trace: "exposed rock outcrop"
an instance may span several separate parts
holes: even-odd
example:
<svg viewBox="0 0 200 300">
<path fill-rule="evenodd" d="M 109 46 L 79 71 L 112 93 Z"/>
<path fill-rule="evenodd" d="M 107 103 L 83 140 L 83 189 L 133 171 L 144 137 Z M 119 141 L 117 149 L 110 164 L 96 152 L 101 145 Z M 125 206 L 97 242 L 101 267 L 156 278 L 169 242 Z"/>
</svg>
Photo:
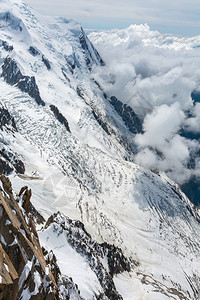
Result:
<svg viewBox="0 0 200 300">
<path fill-rule="evenodd" d="M 2 173 L 6 175 L 8 175 L 14 170 L 13 168 L 8 161 L 7 161 L 2 157 L 0 157 L 0 173 Z"/>
<path fill-rule="evenodd" d="M 32 204 L 31 202 L 30 204 L 30 214 L 35 224 L 41 225 L 45 223 L 45 219 L 44 218 L 35 208 Z"/>
<path fill-rule="evenodd" d="M 91 237 L 86 231 L 83 224 L 79 221 L 74 221 L 65 216 L 60 213 L 58 213 L 51 216 L 48 220 L 43 230 L 45 230 L 52 226 L 53 230 L 57 236 L 63 233 L 71 247 L 75 249 L 77 253 L 84 257 L 91 269 L 96 275 L 103 290 L 105 296 L 112 300 L 122 299 L 121 295 L 117 291 L 115 287 L 113 280 L 113 276 L 122 272 L 131 270 L 131 263 L 122 253 L 121 249 L 107 243 L 99 244 L 91 238 Z M 108 262 L 107 263 L 108 268 L 106 268 L 102 262 L 103 260 Z"/>
<path fill-rule="evenodd" d="M 35 47 L 34 46 L 30 46 L 29 49 L 29 53 L 34 56 L 36 56 L 40 54 L 39 50 Z"/>
<path fill-rule="evenodd" d="M 94 117 L 97 122 L 101 127 L 108 135 L 115 134 L 114 130 L 112 129 L 107 120 L 105 120 L 105 118 L 98 113 L 96 109 L 91 106 L 92 112 L 93 117 Z M 80 97 L 85 101 L 86 101 L 85 99 L 84 92 L 81 88 L 80 86 L 77 86 L 76 90 L 79 97 Z"/>
<path fill-rule="evenodd" d="M 2 163 L 2 169 L 0 166 L 0 173 L 5 173 L 3 174 L 7 175 L 11 173 L 11 171 L 15 170 L 16 172 L 20 174 L 24 174 L 25 172 L 25 166 L 22 160 L 20 159 L 18 154 L 16 153 L 12 153 L 11 151 L 7 150 L 4 148 L 3 147 L 1 151 L 0 149 L 0 157 L 1 161 L 6 163 L 9 167 L 9 171 L 7 172 L 5 172 L 3 167 L 4 163 Z"/>
<path fill-rule="evenodd" d="M 110 99 L 110 102 L 118 114 L 119 114 L 126 125 L 133 134 L 141 133 L 142 131 L 142 122 L 135 113 L 131 107 L 126 104 L 124 104 L 118 99 L 114 96 L 113 95 Z"/>
<path fill-rule="evenodd" d="M 7 11 L 3 12 L 1 12 L 0 15 L 0 20 L 3 21 L 6 26 L 6 27 L 10 27 L 13 30 L 22 32 L 23 30 L 24 25 L 23 24 L 22 20 L 13 15 L 11 12 Z"/>
<path fill-rule="evenodd" d="M 40 245 L 36 229 L 32 219 L 29 214 L 30 200 L 31 191 L 26 187 L 21 189 L 19 195 L 15 198 L 12 191 L 12 187 L 9 179 L 2 174 L 0 178 L 2 185 L 0 193 L 0 235 L 1 239 L 0 246 L 0 299 L 8 299 L 12 300 L 19 299 L 58 299 L 58 275 L 59 271 L 55 271 L 57 267 L 55 257 L 50 260 L 45 260 L 42 249 Z"/>
<path fill-rule="evenodd" d="M 14 119 L 10 114 L 8 110 L 4 107 L 2 106 L 4 105 L 0 104 L 0 129 L 2 130 L 5 125 L 6 127 L 6 128 L 12 131 L 17 131 L 16 125 Z"/>
<path fill-rule="evenodd" d="M 23 174 L 25 171 L 25 167 L 23 162 L 21 158 L 16 152 L 12 151 L 8 144 L 2 135 L 1 139 L 0 148 L 0 174 L 2 173 L 6 175 L 8 175 L 14 170 L 18 173 Z M 13 137 L 17 131 L 17 129 L 16 124 L 14 119 L 9 112 L 6 107 L 4 107 L 1 103 L 0 105 L 0 130 L 5 133 L 6 131 L 6 137 L 8 133 L 9 135 L 10 133 Z"/>
<path fill-rule="evenodd" d="M 42 56 L 42 60 L 45 65 L 47 69 L 47 70 L 51 70 L 51 65 L 48 59 L 43 55 Z"/>
<path fill-rule="evenodd" d="M 59 299 L 64 300 L 69 299 L 84 300 L 80 295 L 79 287 L 74 283 L 72 278 L 62 274 L 58 266 L 56 257 L 52 251 L 49 252 L 41 246 L 39 240 L 36 228 L 34 222 L 42 224 L 45 220 L 36 210 L 30 202 L 31 192 L 27 186 L 21 188 L 20 192 L 15 196 L 13 192 L 11 183 L 8 177 L 1 175 L 0 178 L 0 300 L 6 299 L 11 300 L 15 300 L 19 299 L 26 300 L 28 299 L 41 300 L 45 299 L 50 300 Z M 70 220 L 72 227 L 83 230 L 84 234 L 89 237 L 84 228 L 83 224 L 78 221 L 74 222 L 67 218 L 65 220 Z M 54 223 L 55 217 L 55 224 L 60 215 L 59 213 L 50 217 L 46 224 L 46 228 Z M 79 246 L 82 244 L 82 236 L 77 236 L 78 231 L 74 231 L 74 237 L 71 231 L 72 238 L 75 242 L 77 238 Z M 121 299 L 116 291 L 110 291 L 117 297 L 109 299 Z M 95 257 L 91 256 L 91 265 L 94 258 Z M 110 274 L 108 276 L 113 284 Z M 96 261 L 93 262 L 94 268 Z M 87 255 L 91 254 L 88 251 Z M 81 254 L 83 252 L 77 251 Z M 104 273 L 102 279 L 104 280 Z"/>
<path fill-rule="evenodd" d="M 5 41 L 0 41 L 0 45 L 2 46 L 4 50 L 8 52 L 12 52 L 13 48 L 14 49 L 12 45 L 10 45 Z"/>
<path fill-rule="evenodd" d="M 6 57 L 3 64 L 1 77 L 3 77 L 6 82 L 11 85 L 15 85 L 23 92 L 25 92 L 36 101 L 38 105 L 46 106 L 43 100 L 41 99 L 38 86 L 37 87 L 36 81 L 34 76 L 28 76 L 22 75 L 22 74 L 15 60 L 11 59 L 10 57 Z"/>
<path fill-rule="evenodd" d="M 89 70 L 91 70 L 91 68 L 94 63 L 103 66 L 105 65 L 104 61 L 103 61 L 98 52 L 90 42 L 84 32 L 82 28 L 81 29 L 81 33 L 79 37 L 80 44 L 82 48 L 83 49 L 85 54 L 85 58 L 86 64 Z"/>
<path fill-rule="evenodd" d="M 50 105 L 50 107 L 51 111 L 52 111 L 59 122 L 64 125 L 67 130 L 67 131 L 71 133 L 69 125 L 67 120 L 58 109 L 56 106 L 52 105 Z"/>
<path fill-rule="evenodd" d="M 103 121 L 101 117 L 99 117 L 93 110 L 92 113 L 95 119 L 105 132 L 109 135 L 111 135 L 110 130 L 109 132 L 108 124 L 107 126 L 106 122 Z"/>
</svg>

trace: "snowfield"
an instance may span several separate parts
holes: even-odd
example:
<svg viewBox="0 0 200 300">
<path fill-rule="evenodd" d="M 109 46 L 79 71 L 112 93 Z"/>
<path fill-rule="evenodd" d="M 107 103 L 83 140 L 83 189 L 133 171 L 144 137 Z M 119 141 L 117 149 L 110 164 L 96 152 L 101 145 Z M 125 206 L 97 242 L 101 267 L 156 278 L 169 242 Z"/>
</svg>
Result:
<svg viewBox="0 0 200 300">
<path fill-rule="evenodd" d="M 19 89 L 19 82 L 9 86 L 4 77 L 0 77 L 0 102 L 6 107 L 15 120 L 18 132 L 14 133 L 4 130 L 0 131 L 2 147 L 8 146 L 22 157 L 26 168 L 25 176 L 20 176 L 14 172 L 10 176 L 14 190 L 19 190 L 21 186 L 27 185 L 33 190 L 32 203 L 47 221 L 49 216 L 58 211 L 72 219 L 82 221 L 91 238 L 100 243 L 106 242 L 120 248 L 125 256 L 131 261 L 135 261 L 130 272 L 124 272 L 113 277 L 116 289 L 124 300 L 134 300 L 199 299 L 200 291 L 200 263 L 199 252 L 200 228 L 198 212 L 176 184 L 163 172 L 149 171 L 135 164 L 134 159 L 135 148 L 134 135 L 128 128 L 121 117 L 111 104 L 109 98 L 94 80 L 91 70 L 94 66 L 103 67 L 104 63 L 78 23 L 69 19 L 42 17 L 17 0 L 0 9 L 0 39 L 14 48 L 8 52 L 2 45 L 0 49 L 0 62 L 3 67 L 7 55 L 16 62 L 19 69 L 24 76 L 34 77 L 45 106 L 36 104 L 35 98 Z M 103 291 L 98 279 L 85 257 L 77 253 L 69 243 L 65 231 L 59 234 L 52 226 L 40 230 L 39 236 L 41 245 L 55 254 L 62 274 L 71 277 L 80 290 L 80 296 L 87 300 L 95 299 L 95 295 Z M 50 108 L 50 104 L 56 106 L 68 123 L 71 133 L 65 127 L 55 116 Z"/>
</svg>

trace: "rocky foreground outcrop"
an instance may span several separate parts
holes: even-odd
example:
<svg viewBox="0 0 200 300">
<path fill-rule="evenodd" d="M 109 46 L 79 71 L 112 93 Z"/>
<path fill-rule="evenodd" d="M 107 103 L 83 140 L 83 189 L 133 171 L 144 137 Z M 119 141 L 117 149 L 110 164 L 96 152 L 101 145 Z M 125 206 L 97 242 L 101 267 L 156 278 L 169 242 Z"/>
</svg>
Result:
<svg viewBox="0 0 200 300">
<path fill-rule="evenodd" d="M 14 300 L 18 298 L 23 299 L 58 299 L 58 274 L 55 257 L 52 256 L 50 260 L 46 252 L 46 261 L 44 256 L 43 251 L 40 245 L 36 229 L 31 217 L 29 217 L 31 191 L 26 187 L 22 188 L 17 196 L 13 195 L 11 183 L 8 178 L 3 175 L 0 177 L 2 185 L 0 192 L 0 235 L 1 239 L 0 246 L 0 299 L 10 299 Z"/>
<path fill-rule="evenodd" d="M 39 221 L 44 224 L 41 232 L 52 231 L 57 236 L 63 233 L 67 242 L 76 252 L 82 256 L 97 278 L 101 287 L 101 291 L 96 299 L 109 299 L 113 300 L 122 299 L 121 295 L 117 292 L 113 280 L 113 276 L 124 271 L 130 271 L 131 265 L 136 263 L 130 261 L 125 257 L 120 249 L 106 243 L 99 244 L 91 238 L 80 221 L 74 221 L 59 213 L 52 215 L 46 222 L 33 206 L 30 201 L 32 193 L 27 186 L 23 187 L 17 195 L 13 194 L 12 186 L 9 178 L 2 174 L 0 177 L 0 300 L 6 299 L 10 300 L 21 299 L 27 300 L 28 299 L 73 299 L 82 300 L 78 286 L 74 283 L 72 278 L 62 274 L 58 265 L 56 257 L 50 249 L 49 252 L 40 245 L 38 234 L 34 223 Z M 107 262 L 107 268 L 103 265 L 102 260 Z"/>
<path fill-rule="evenodd" d="M 26 186 L 21 189 L 18 195 L 13 194 L 11 182 L 6 176 L 2 175 L 0 177 L 0 264 L 0 300 L 6 299 L 11 300 L 19 299 L 24 300 L 32 299 L 36 300 L 45 299 L 49 300 L 60 299 L 74 299 L 81 300 L 78 288 L 74 283 L 72 279 L 62 275 L 56 261 L 56 258 L 52 251 L 48 252 L 40 244 L 34 221 L 44 222 L 43 218 L 36 210 L 30 202 L 32 192 Z M 71 298 L 71 295 L 76 298 Z"/>
</svg>

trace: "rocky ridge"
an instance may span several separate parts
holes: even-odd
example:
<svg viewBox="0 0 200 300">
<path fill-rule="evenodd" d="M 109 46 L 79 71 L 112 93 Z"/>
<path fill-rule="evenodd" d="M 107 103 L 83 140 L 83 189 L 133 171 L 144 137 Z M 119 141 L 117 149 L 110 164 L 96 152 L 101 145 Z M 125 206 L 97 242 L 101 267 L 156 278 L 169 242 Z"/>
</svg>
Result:
<svg viewBox="0 0 200 300">
<path fill-rule="evenodd" d="M 9 57 L 6 57 L 2 66 L 2 73 L 1 75 L 8 84 L 13 85 L 14 85 L 19 88 L 22 92 L 27 92 L 30 97 L 34 98 L 37 104 L 40 105 L 45 106 L 45 102 L 41 99 L 38 87 L 34 76 L 28 76 L 22 75 L 22 74 L 15 60 L 13 60 Z"/>
<path fill-rule="evenodd" d="M 137 265 L 137 262 L 130 262 L 122 253 L 121 249 L 107 243 L 99 244 L 95 241 L 90 236 L 85 229 L 83 223 L 79 221 L 74 221 L 60 213 L 55 213 L 57 214 L 51 216 L 47 221 L 42 231 L 41 235 L 46 235 L 51 229 L 57 237 L 64 234 L 69 245 L 79 254 L 84 257 L 91 269 L 95 274 L 102 288 L 101 296 L 103 295 L 107 297 L 112 300 L 119 300 L 123 299 L 121 295 L 117 292 L 115 285 L 113 281 L 113 276 L 117 274 L 122 273 L 125 271 L 129 272 L 131 270 L 131 266 Z M 105 267 L 105 260 L 106 264 L 107 267 Z"/>
<path fill-rule="evenodd" d="M 83 299 L 77 286 L 72 279 L 65 274 L 61 274 L 56 257 L 52 251 L 48 251 L 40 245 L 38 234 L 32 217 L 33 207 L 30 201 L 32 193 L 27 186 L 23 187 L 17 195 L 13 194 L 12 186 L 9 179 L 1 174 L 0 207 L 1 217 L 0 222 L 0 299 L 8 298 L 14 300 L 19 298 L 24 299 L 75 299 Z M 116 290 L 113 280 L 113 275 L 129 270 L 138 263 L 128 261 L 124 256 L 120 249 L 106 243 L 100 244 L 94 241 L 86 231 L 83 224 L 79 221 L 74 221 L 63 215 L 58 213 L 49 218 L 46 223 L 42 220 L 44 225 L 40 234 L 45 234 L 46 231 L 52 229 L 55 234 L 59 236 L 64 232 L 66 239 L 69 244 L 79 255 L 83 256 L 90 267 L 99 280 L 102 290 L 99 294 L 98 299 L 123 299 Z M 107 269 L 103 263 L 102 260 L 107 260 Z"/>
<path fill-rule="evenodd" d="M 29 186 L 33 193 L 32 201 L 34 206 L 30 205 L 31 217 L 40 229 L 43 223 L 43 229 L 38 231 L 40 243 L 46 250 L 42 250 L 47 266 L 51 260 L 50 267 L 56 278 L 55 291 L 60 299 L 109 299 L 115 298 L 128 300 L 145 298 L 150 299 L 198 299 L 200 290 L 199 281 L 199 240 L 200 236 L 198 208 L 194 208 L 177 185 L 164 174 L 157 171 L 148 171 L 134 164 L 134 134 L 142 130 L 141 123 L 134 111 L 115 98 L 109 99 L 99 85 L 92 77 L 92 67 L 102 65 L 101 59 L 77 22 L 63 18 L 52 18 L 40 17 L 20 1 L 16 0 L 11 6 L 13 14 L 0 14 L 0 38 L 7 43 L 0 43 L 0 61 L 3 75 L 0 79 L 1 101 L 9 116 L 1 131 L 2 159 L 7 160 L 11 169 L 9 173 L 15 190 L 20 190 L 21 186 Z M 18 153 L 25 166 L 25 175 L 21 175 L 14 166 L 14 157 L 7 153 Z M 39 105 L 29 90 L 29 82 L 32 77 L 36 78 L 35 92 L 39 94 L 46 106 Z M 18 73 L 25 88 L 19 88 Z M 22 299 L 27 299 L 27 293 L 22 295 Z M 17 129 L 12 126 L 12 117 Z M 29 193 L 27 188 L 20 193 Z M 18 271 L 12 276 L 17 279 Z M 41 283 L 44 278 L 41 271 Z M 30 282 L 32 294 L 34 288 Z M 20 207 L 25 204 L 19 201 Z M 55 265 L 54 256 L 58 259 Z M 45 218 L 48 222 L 45 227 Z"/>
<path fill-rule="evenodd" d="M 1 224 L 0 229 L 1 242 L 0 246 L 1 256 L 0 262 L 1 264 L 0 273 L 0 299 L 4 299 L 6 298 L 14 300 L 19 298 L 28 299 L 34 298 L 35 299 L 58 299 L 58 285 L 57 287 L 58 278 L 56 275 L 55 270 L 51 269 L 51 261 L 46 261 L 43 254 L 43 251 L 40 245 L 36 229 L 31 217 L 29 216 L 31 191 L 26 187 L 22 188 L 16 198 L 13 193 L 11 184 L 8 178 L 1 174 L 1 177 L 0 206 L 1 218 L 0 220 Z"/>
<path fill-rule="evenodd" d="M 0 150 L 0 173 L 2 173 L 6 175 L 8 175 L 14 171 L 17 173 L 23 174 L 25 171 L 25 166 L 20 155 L 16 153 L 16 151 L 9 146 L 9 144 L 2 134 L 3 132 L 5 133 L 9 141 L 9 136 L 15 137 L 15 133 L 17 132 L 17 129 L 15 121 L 5 106 L 1 103 L 0 104 L 0 135 L 1 139 Z"/>
</svg>

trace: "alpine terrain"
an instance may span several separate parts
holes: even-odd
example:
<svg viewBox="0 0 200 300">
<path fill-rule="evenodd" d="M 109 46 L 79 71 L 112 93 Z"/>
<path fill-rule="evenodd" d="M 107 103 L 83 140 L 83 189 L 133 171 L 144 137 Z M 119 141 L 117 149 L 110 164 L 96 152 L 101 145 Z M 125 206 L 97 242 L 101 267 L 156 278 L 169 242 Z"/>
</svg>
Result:
<svg viewBox="0 0 200 300">
<path fill-rule="evenodd" d="M 200 299 L 200 216 L 198 207 L 191 203 L 177 184 L 164 173 L 156 169 L 148 170 L 134 163 L 137 149 L 134 137 L 143 133 L 142 118 L 127 104 L 123 104 L 117 95 L 108 95 L 92 73 L 95 67 L 104 68 L 106 63 L 90 41 L 78 22 L 64 18 L 48 17 L 40 15 L 18 0 L 0 2 L 0 173 L 0 271 L 0 299 L 76 299 L 147 300 L 178 299 L 185 300 Z"/>
</svg>

